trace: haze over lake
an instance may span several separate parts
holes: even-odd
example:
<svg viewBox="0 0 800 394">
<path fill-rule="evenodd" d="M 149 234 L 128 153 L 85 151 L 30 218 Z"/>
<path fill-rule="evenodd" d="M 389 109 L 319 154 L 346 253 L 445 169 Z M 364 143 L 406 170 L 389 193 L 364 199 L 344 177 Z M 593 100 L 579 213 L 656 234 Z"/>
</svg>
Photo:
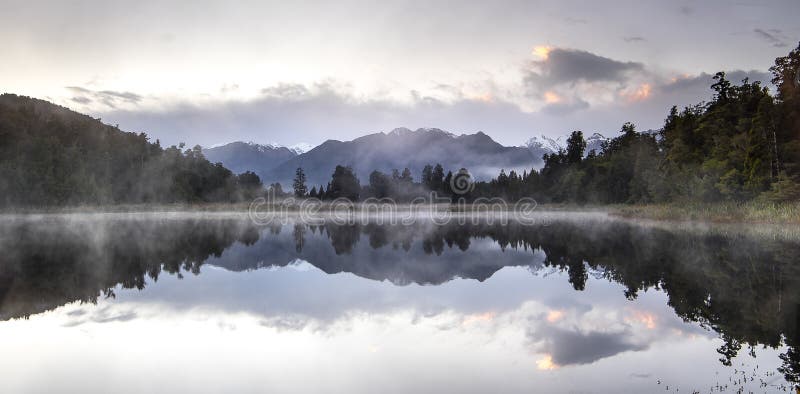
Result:
<svg viewBox="0 0 800 394">
<path fill-rule="evenodd" d="M 411 226 L 278 223 L 258 227 L 240 214 L 153 214 L 7 216 L 0 227 L 0 349 L 9 356 L 0 359 L 4 388 L 13 392 L 48 392 L 54 387 L 70 392 L 220 392 L 306 391 L 373 392 L 538 392 L 708 392 L 726 384 L 729 391 L 777 392 L 789 387 L 783 374 L 797 374 L 799 251 L 798 229 L 715 225 L 674 225 L 618 220 L 601 213 L 558 214 L 533 225 L 472 223 L 440 226 L 421 220 Z M 83 378 L 89 370 L 94 381 Z"/>
</svg>

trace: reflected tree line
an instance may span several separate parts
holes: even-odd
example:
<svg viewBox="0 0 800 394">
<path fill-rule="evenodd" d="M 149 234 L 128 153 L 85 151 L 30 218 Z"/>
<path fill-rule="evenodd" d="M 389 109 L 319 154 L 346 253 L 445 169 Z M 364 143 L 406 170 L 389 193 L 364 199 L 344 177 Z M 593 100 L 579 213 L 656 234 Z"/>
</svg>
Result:
<svg viewBox="0 0 800 394">
<path fill-rule="evenodd" d="M 113 297 L 116 287 L 143 289 L 148 280 L 157 281 L 162 272 L 180 276 L 187 272 L 198 274 L 202 265 L 237 244 L 258 252 L 236 262 L 235 270 L 258 269 L 271 253 L 276 261 L 267 265 L 285 265 L 299 257 L 327 272 L 346 271 L 381 281 L 401 273 L 412 282 L 434 284 L 457 277 L 485 280 L 504 265 L 519 265 L 519 261 L 503 258 L 507 251 L 542 251 L 545 259 L 535 267 L 563 270 L 575 290 L 584 290 L 590 275 L 622 284 L 626 298 L 635 299 L 641 291 L 663 290 L 676 314 L 688 322 L 696 322 L 718 333 L 726 343 L 718 350 L 725 365 L 742 350 L 752 352 L 756 345 L 775 347 L 785 343 L 789 348 L 783 357 L 781 371 L 791 383 L 800 381 L 800 355 L 795 347 L 800 343 L 799 325 L 800 289 L 800 243 L 776 237 L 753 237 L 730 232 L 709 232 L 675 231 L 664 228 L 647 228 L 623 222 L 555 222 L 539 225 L 504 225 L 476 224 L 436 226 L 422 223 L 414 226 L 306 224 L 262 228 L 237 220 L 130 220 L 52 224 L 30 223 L 6 224 L 0 231 L 0 319 L 26 317 L 75 301 L 96 303 L 100 297 Z M 404 264 L 422 256 L 436 256 L 451 268 L 443 278 L 431 282 Z M 477 240 L 489 240 L 494 245 L 492 262 L 481 268 L 462 263 Z M 384 262 L 355 257 L 362 250 L 381 250 Z M 260 250 L 258 244 L 276 240 L 286 243 L 280 255 L 273 246 Z M 346 260 L 346 265 L 331 267 L 334 259 Z M 446 255 L 457 256 L 444 262 Z"/>
</svg>

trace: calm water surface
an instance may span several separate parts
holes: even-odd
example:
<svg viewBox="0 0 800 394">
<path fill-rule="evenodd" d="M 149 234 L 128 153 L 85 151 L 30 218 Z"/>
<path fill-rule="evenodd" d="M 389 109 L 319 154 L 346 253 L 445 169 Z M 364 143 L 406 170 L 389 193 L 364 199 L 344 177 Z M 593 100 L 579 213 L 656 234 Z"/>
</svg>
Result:
<svg viewBox="0 0 800 394">
<path fill-rule="evenodd" d="M 423 222 L 410 226 L 371 224 L 350 225 L 285 223 L 259 227 L 236 215 L 73 215 L 1 218 L 0 225 L 0 383 L 2 392 L 379 392 L 726 392 L 789 392 L 800 371 L 798 320 L 800 308 L 800 237 L 790 229 L 656 225 L 613 220 L 598 214 L 559 215 L 532 225 L 479 223 L 442 225 Z"/>
</svg>

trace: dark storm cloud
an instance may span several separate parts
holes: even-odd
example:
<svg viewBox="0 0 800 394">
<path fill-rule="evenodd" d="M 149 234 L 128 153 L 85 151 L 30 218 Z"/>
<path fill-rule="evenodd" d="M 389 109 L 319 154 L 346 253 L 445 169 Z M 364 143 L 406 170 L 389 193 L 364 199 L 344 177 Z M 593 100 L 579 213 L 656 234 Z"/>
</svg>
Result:
<svg viewBox="0 0 800 394">
<path fill-rule="evenodd" d="M 561 366 L 587 364 L 628 351 L 635 351 L 647 349 L 646 345 L 630 342 L 631 333 L 623 331 L 617 332 L 608 332 L 571 330 L 555 327 L 542 325 L 536 329 L 528 332 L 528 337 L 531 341 L 539 343 L 536 351 L 549 354 L 555 364 Z"/>
<path fill-rule="evenodd" d="M 83 87 L 75 86 L 69 86 L 65 88 L 74 94 L 80 95 L 72 98 L 72 101 L 83 104 L 93 101 L 99 102 L 110 108 L 115 109 L 121 104 L 137 104 L 144 98 L 136 93 L 125 91 L 102 90 L 100 91 L 91 90 Z"/>
<path fill-rule="evenodd" d="M 774 47 L 785 47 L 789 45 L 785 42 L 784 43 L 783 36 L 781 30 L 777 29 L 770 29 L 766 31 L 757 27 L 753 31 L 758 37 L 770 44 Z"/>
<path fill-rule="evenodd" d="M 591 82 L 622 82 L 626 80 L 631 72 L 643 71 L 644 67 L 642 63 L 618 61 L 582 50 L 555 48 L 548 53 L 547 58 L 540 61 L 532 62 L 528 70 L 526 70 L 525 82 L 535 93 L 543 89 L 562 84 L 573 84 L 580 81 Z"/>
</svg>

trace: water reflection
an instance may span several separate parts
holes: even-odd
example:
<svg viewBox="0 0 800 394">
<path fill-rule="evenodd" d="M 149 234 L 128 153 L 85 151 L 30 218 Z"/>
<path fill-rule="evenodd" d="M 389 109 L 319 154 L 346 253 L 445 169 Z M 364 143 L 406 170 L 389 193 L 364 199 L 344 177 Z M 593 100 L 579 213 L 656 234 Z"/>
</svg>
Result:
<svg viewBox="0 0 800 394">
<path fill-rule="evenodd" d="M 718 335 L 724 343 L 717 349 L 721 363 L 729 365 L 740 352 L 755 353 L 757 346 L 784 347 L 779 371 L 789 382 L 798 382 L 800 367 L 798 320 L 800 265 L 800 243 L 795 238 L 720 229 L 681 229 L 586 217 L 566 218 L 537 225 L 508 225 L 472 224 L 439 226 L 424 222 L 413 226 L 308 224 L 295 223 L 261 228 L 238 218 L 58 218 L 6 221 L 0 228 L 0 320 L 28 317 L 77 301 L 102 305 L 90 312 L 80 307 L 70 311 L 68 326 L 94 322 L 129 322 L 146 309 L 115 310 L 102 302 L 123 289 L 145 289 L 167 272 L 172 279 L 207 271 L 203 267 L 217 267 L 231 272 L 255 271 L 237 280 L 237 289 L 206 285 L 214 290 L 196 293 L 186 304 L 206 302 L 221 309 L 247 311 L 262 315 L 260 325 L 295 331 L 314 323 L 318 328 L 354 311 L 412 311 L 412 320 L 436 315 L 437 327 L 464 327 L 509 317 L 508 305 L 516 305 L 529 316 L 524 338 L 531 351 L 545 356 L 536 361 L 539 369 L 589 365 L 619 354 L 646 350 L 666 335 Z M 530 299 L 521 291 L 492 290 L 500 301 L 477 297 L 474 287 L 437 293 L 434 303 L 427 297 L 414 298 L 417 285 L 442 285 L 460 277 L 484 282 L 504 268 L 538 277 L 563 273 L 573 293 L 554 289 L 546 301 Z M 321 277 L 294 282 L 258 276 L 280 268 L 296 270 L 317 269 L 327 274 L 347 273 L 374 281 L 329 288 L 337 279 Z M 632 300 L 605 310 L 580 296 L 602 280 L 621 285 L 619 300 Z M 659 316 L 632 302 L 646 291 L 662 291 L 677 320 Z M 415 290 L 400 294 L 376 285 L 383 280 L 396 287 L 414 285 Z M 464 312 L 457 320 L 447 319 L 447 313 L 455 309 Z M 307 286 L 294 293 L 289 286 Z M 264 297 L 263 302 L 251 302 L 254 296 Z"/>
</svg>

